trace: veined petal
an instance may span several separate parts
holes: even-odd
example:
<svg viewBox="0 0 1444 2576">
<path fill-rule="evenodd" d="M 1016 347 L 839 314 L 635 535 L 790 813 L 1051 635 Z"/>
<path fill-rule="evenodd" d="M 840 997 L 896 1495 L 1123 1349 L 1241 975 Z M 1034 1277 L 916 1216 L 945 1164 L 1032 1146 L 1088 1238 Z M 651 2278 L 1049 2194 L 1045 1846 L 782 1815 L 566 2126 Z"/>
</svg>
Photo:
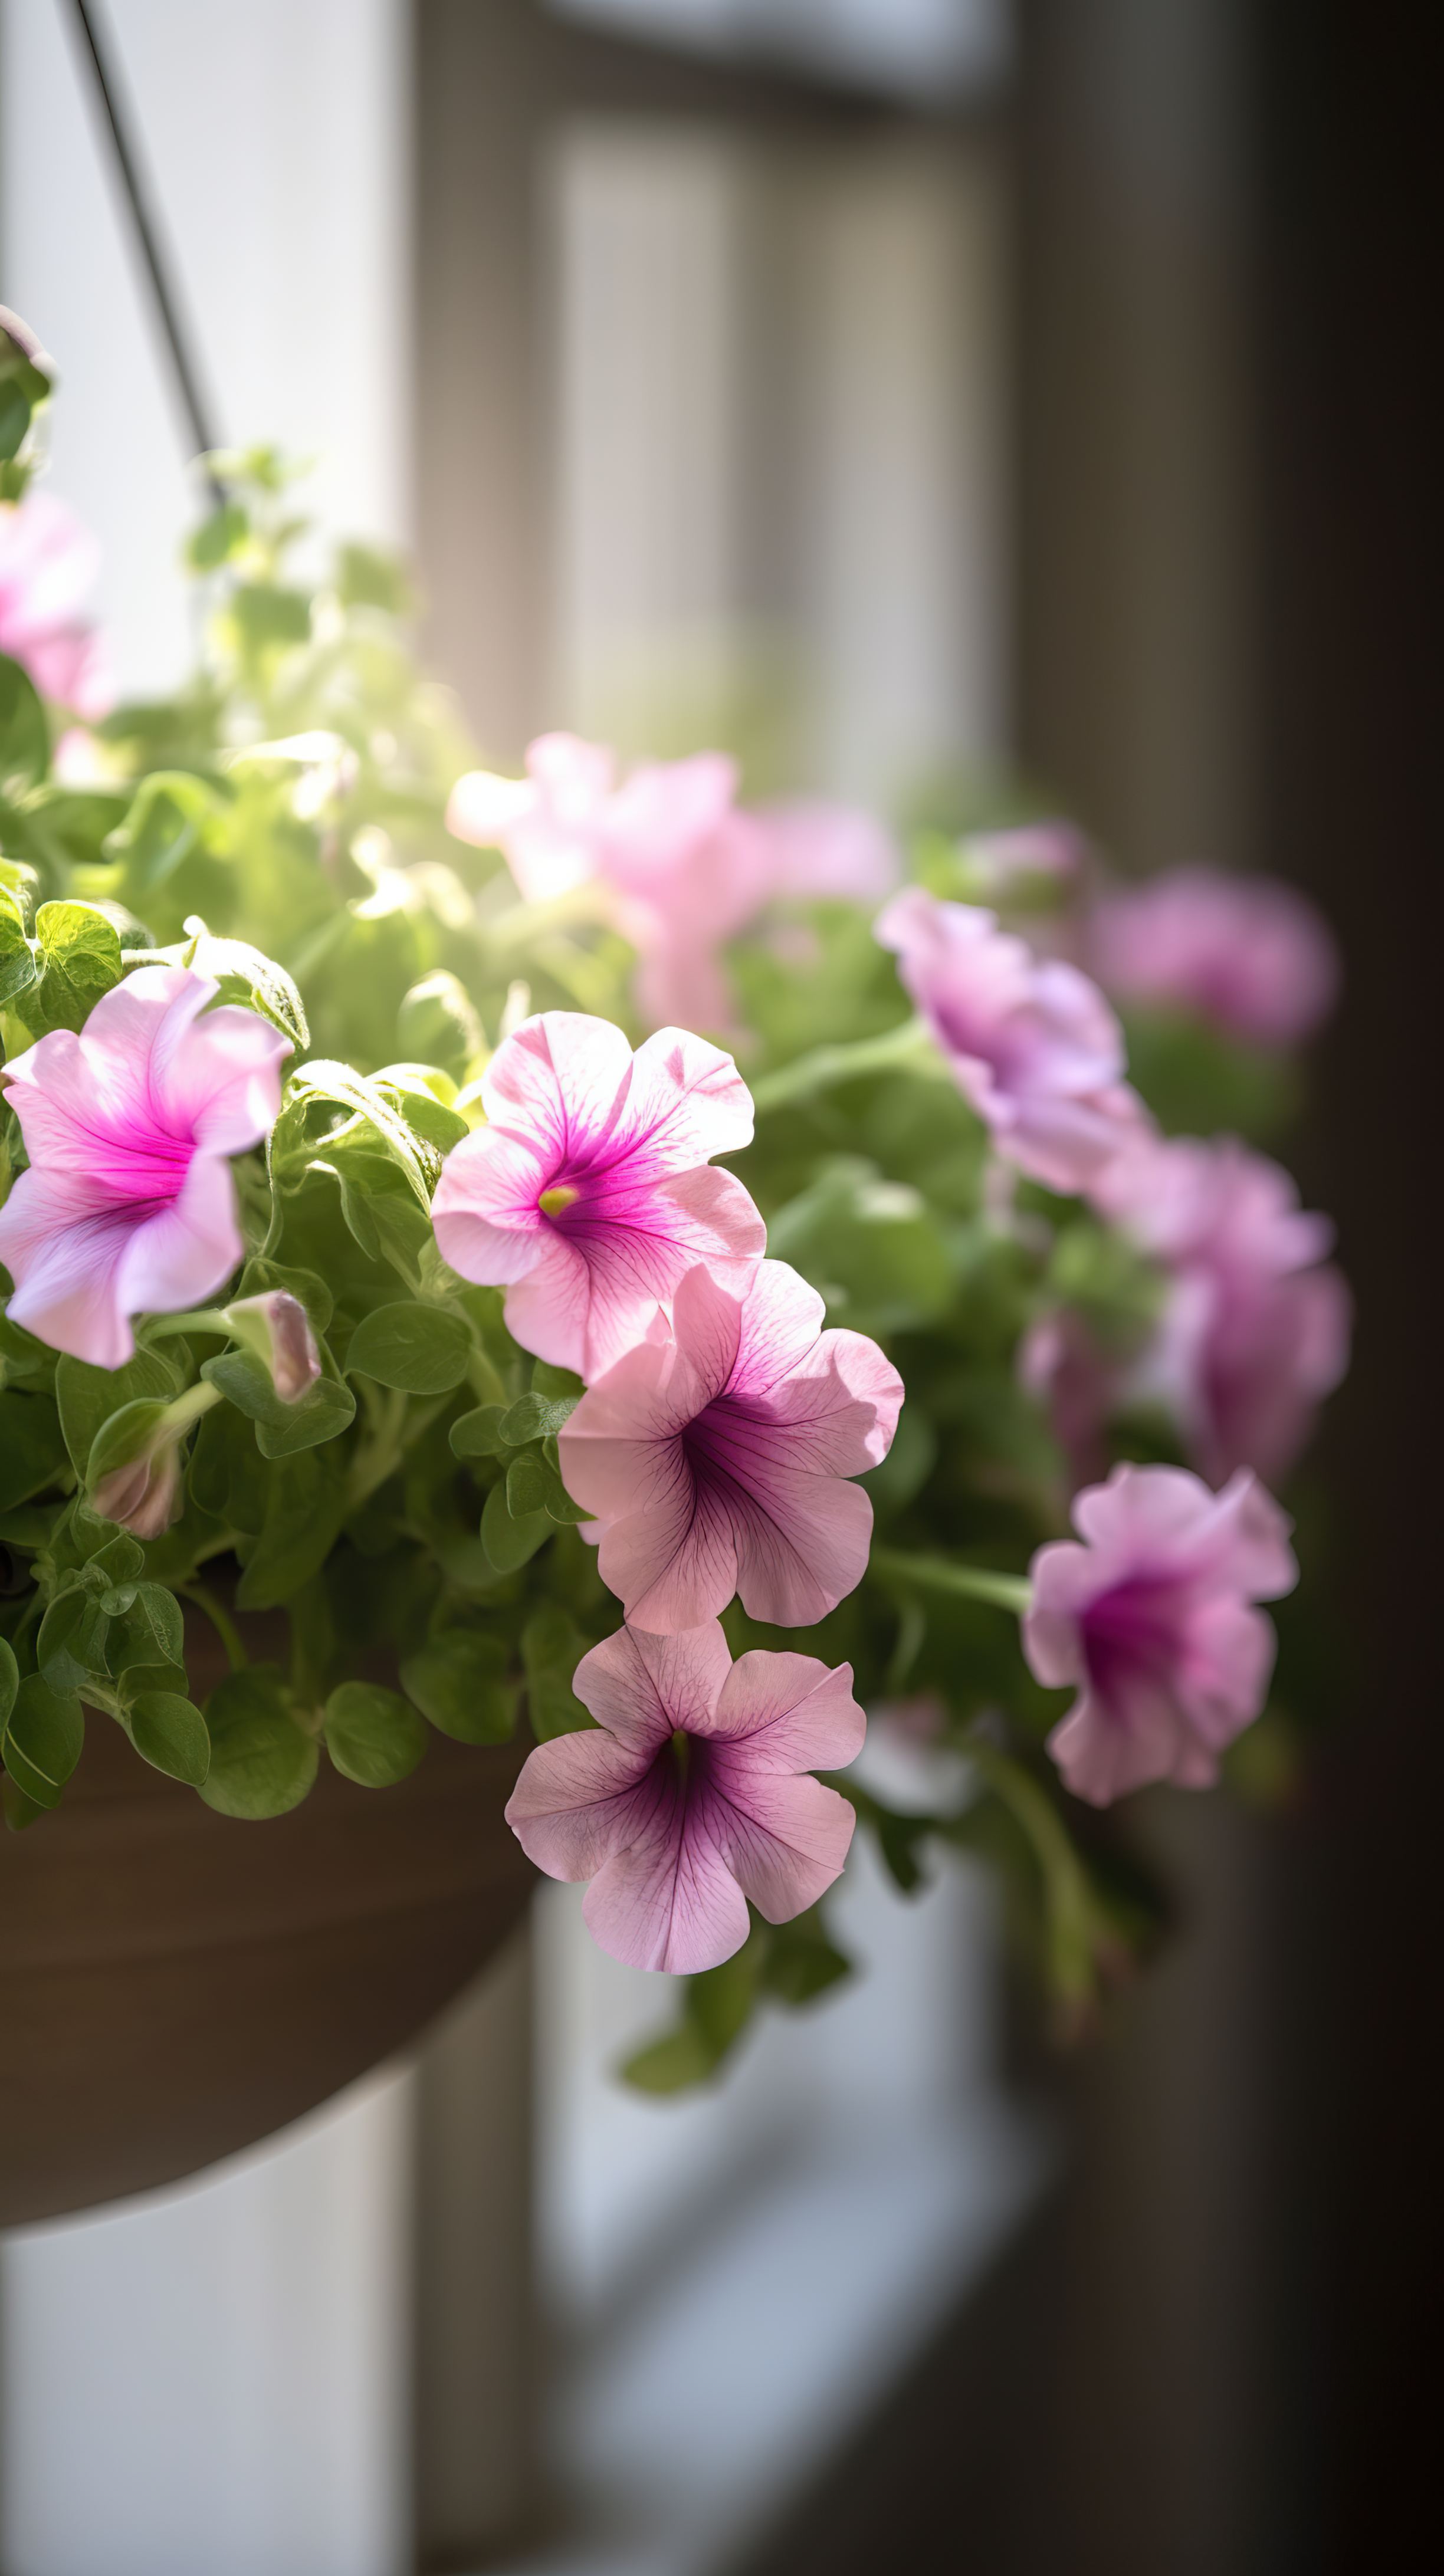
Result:
<svg viewBox="0 0 1444 2576">
<path fill-rule="evenodd" d="M 720 1623 L 712 1620 L 679 1634 L 657 1634 L 626 1625 L 584 1655 L 574 1677 L 575 1692 L 599 1724 L 633 1747 L 654 1751 L 678 1728 L 693 1733 L 710 1732 L 719 1695 L 733 1667 Z"/>
</svg>

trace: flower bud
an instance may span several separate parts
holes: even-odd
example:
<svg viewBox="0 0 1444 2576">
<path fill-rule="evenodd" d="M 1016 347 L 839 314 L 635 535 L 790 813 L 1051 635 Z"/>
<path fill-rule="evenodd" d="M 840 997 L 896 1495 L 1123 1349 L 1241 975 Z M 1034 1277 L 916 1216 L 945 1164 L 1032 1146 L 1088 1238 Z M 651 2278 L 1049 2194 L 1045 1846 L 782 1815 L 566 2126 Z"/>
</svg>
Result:
<svg viewBox="0 0 1444 2576">
<path fill-rule="evenodd" d="M 289 1291 L 273 1290 L 234 1302 L 223 1310 L 226 1322 L 237 1340 L 260 1359 L 270 1374 L 277 1396 L 287 1404 L 298 1401 L 321 1374 L 320 1356 L 305 1308 Z"/>
<path fill-rule="evenodd" d="M 174 1441 L 166 1441 L 102 1476 L 89 1498 L 95 1515 L 125 1529 L 140 1540 L 159 1538 L 179 1515 L 182 1502 L 179 1452 Z"/>
</svg>

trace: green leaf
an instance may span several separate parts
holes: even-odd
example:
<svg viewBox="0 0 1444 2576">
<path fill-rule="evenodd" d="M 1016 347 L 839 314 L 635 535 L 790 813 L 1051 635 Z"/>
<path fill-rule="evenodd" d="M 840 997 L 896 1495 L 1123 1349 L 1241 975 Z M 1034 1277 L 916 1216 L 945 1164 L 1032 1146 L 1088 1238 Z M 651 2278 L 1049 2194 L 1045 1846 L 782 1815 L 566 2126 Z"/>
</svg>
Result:
<svg viewBox="0 0 1444 2576">
<path fill-rule="evenodd" d="M 18 897 L 9 887 L 0 886 L 0 1006 L 9 1002 L 35 982 L 37 973 L 36 961 L 26 931 L 24 911 Z"/>
<path fill-rule="evenodd" d="M 403 998 L 397 1017 L 397 1042 L 402 1055 L 414 1061 L 440 1066 L 460 1082 L 484 1050 L 484 1033 L 468 993 L 456 975 L 440 969 L 410 988 Z"/>
<path fill-rule="evenodd" d="M 405 614 L 410 604 L 410 588 L 404 565 L 399 560 L 372 547 L 350 542 L 338 548 L 336 579 L 337 591 L 345 606 L 370 605 L 397 616 Z"/>
<path fill-rule="evenodd" d="M 20 1681 L 6 1725 L 2 1748 L 5 1768 L 19 1789 L 39 1806 L 52 1809 L 58 1805 L 65 1785 L 79 1761 L 84 1745 L 84 1720 L 79 1701 L 72 1692 L 56 1690 L 37 1672 Z"/>
<path fill-rule="evenodd" d="M 761 1979 L 767 1991 L 792 2008 L 803 2007 L 853 1973 L 853 1961 L 831 1941 L 816 1904 L 791 1921 L 771 1928 Z"/>
<path fill-rule="evenodd" d="M 245 506 L 233 500 L 226 500 L 209 513 L 189 536 L 185 552 L 190 565 L 199 572 L 213 570 L 228 561 L 248 539 L 250 524 Z"/>
<path fill-rule="evenodd" d="M 35 785 L 45 776 L 49 763 L 49 741 L 45 713 L 35 688 L 24 669 L 10 657 L 0 653 L 0 786 L 13 794 Z"/>
<path fill-rule="evenodd" d="M 249 652 L 308 641 L 311 627 L 311 603 L 305 592 L 267 584 L 253 583 L 239 586 L 230 598 L 229 612 L 242 648 Z"/>
<path fill-rule="evenodd" d="M 504 1455 L 507 1447 L 499 1429 L 507 1408 L 491 1403 L 461 1416 L 451 1427 L 449 1437 L 454 1454 L 463 1459 Z"/>
<path fill-rule="evenodd" d="M 181 1377 L 170 1361 L 155 1350 L 139 1349 L 130 1361 L 110 1372 L 66 1355 L 57 1364 L 55 1387 L 60 1422 L 71 1463 L 80 1477 L 87 1477 L 97 1434 L 111 1418 L 137 1400 L 149 1399 L 163 1404 L 180 1391 Z"/>
<path fill-rule="evenodd" d="M 401 1679 L 407 1695 L 440 1732 L 461 1742 L 479 1744 L 504 1742 L 514 1733 L 519 1684 L 507 1676 L 509 1652 L 503 1639 L 473 1630 L 454 1628 L 434 1633 L 425 1646 L 402 1662 Z"/>
<path fill-rule="evenodd" d="M 587 1644 L 567 1612 L 561 1605 L 547 1605 L 533 1612 L 522 1633 L 522 1654 L 527 1686 L 529 1719 L 536 1739 L 543 1742 L 565 1733 L 585 1730 L 595 1723 L 576 1696 L 572 1679 Z"/>
<path fill-rule="evenodd" d="M 67 1695 L 76 1691 L 93 1675 L 107 1672 L 106 1645 L 110 1621 L 98 1601 L 86 1589 L 78 1588 L 54 1598 L 45 1612 L 36 1640 L 36 1657 L 40 1672 L 53 1690 Z"/>
<path fill-rule="evenodd" d="M 361 1372 L 385 1386 L 420 1395 L 438 1394 L 457 1386 L 465 1376 L 473 1344 L 462 1318 L 442 1308 L 399 1302 L 375 1310 L 358 1325 L 346 1355 L 348 1373 Z"/>
<path fill-rule="evenodd" d="M 300 1051 L 310 1044 L 309 1028 L 302 997 L 290 974 L 262 951 L 244 940 L 213 936 L 196 916 L 190 916 L 184 926 L 196 943 L 192 963 L 196 972 L 216 981 L 220 987 L 219 1000 L 251 1008 L 273 1025 Z"/>
<path fill-rule="evenodd" d="M 283 1458 L 328 1441 L 347 1428 L 355 1415 L 355 1397 L 339 1377 L 324 1372 L 296 1401 L 287 1403 L 278 1395 L 269 1372 L 255 1352 L 233 1347 L 202 1364 L 201 1376 L 220 1389 L 239 1411 L 257 1423 L 256 1441 L 264 1458 Z"/>
<path fill-rule="evenodd" d="M 148 1581 L 136 1585 L 131 1605 L 113 1620 L 107 1648 L 107 1661 L 110 1672 L 118 1676 L 135 1666 L 167 1665 L 184 1668 L 184 1619 L 178 1600 L 164 1585 Z"/>
<path fill-rule="evenodd" d="M 286 1460 L 275 1461 L 265 1486 L 265 1518 L 256 1544 L 246 1552 L 236 1603 L 243 1610 L 275 1607 L 287 1601 L 319 1570 L 338 1534 L 345 1509 L 345 1480 L 331 1462 L 331 1456 L 310 1448 Z"/>
<path fill-rule="evenodd" d="M 538 1510 L 521 1519 L 513 1518 L 509 1510 L 505 1484 L 499 1483 L 488 1492 L 481 1520 L 481 1537 L 491 1564 L 499 1576 L 511 1573 L 527 1563 L 545 1541 L 555 1535 L 556 1525 L 544 1510 Z"/>
<path fill-rule="evenodd" d="M 522 1396 L 505 1413 L 500 1428 L 502 1439 L 510 1446 L 519 1446 L 558 1433 L 568 1420 L 580 1397 L 576 1395 L 551 1396 L 535 1390 Z"/>
<path fill-rule="evenodd" d="M 35 919 L 42 971 L 38 986 L 26 997 L 25 1015 L 31 1027 L 82 1029 L 97 1001 L 122 980 L 123 969 L 120 936 L 109 915 L 94 905 L 67 900 L 43 903 Z"/>
<path fill-rule="evenodd" d="M 211 1763 L 211 1740 L 204 1715 L 187 1698 L 169 1690 L 154 1689 L 143 1692 L 127 1709 L 121 1721 L 136 1751 L 156 1770 L 198 1789 L 206 1783 Z"/>
<path fill-rule="evenodd" d="M 216 844 L 227 806 L 209 783 L 187 772 L 159 770 L 144 778 L 123 821 L 111 831 L 104 845 L 106 858 L 119 865 L 126 899 L 143 911 L 146 902 L 186 861 Z"/>
<path fill-rule="evenodd" d="M 4 1732 L 19 1684 L 19 1674 L 14 1653 L 8 1641 L 0 1636 L 0 1735 Z"/>
<path fill-rule="evenodd" d="M 0 1510 L 9 1510 L 51 1484 L 66 1464 L 66 1451 L 56 1404 L 47 1394 L 9 1388 L 0 1394 Z"/>
<path fill-rule="evenodd" d="M 522 1450 L 512 1458 L 505 1480 L 507 1510 L 515 1522 L 546 1511 L 549 1487 L 546 1468 L 539 1449 Z"/>
<path fill-rule="evenodd" d="M 245 1820 L 260 1820 L 288 1812 L 306 1796 L 315 1780 L 319 1761 L 317 1743 L 291 1719 L 279 1670 L 258 1665 L 228 1676 L 209 1696 L 205 1714 L 211 1747 L 209 1771 L 200 1792 L 206 1803 L 225 1815 Z"/>
<path fill-rule="evenodd" d="M 760 1977 L 768 1946 L 766 1927 L 755 1927 L 742 1947 L 727 1962 L 683 1981 L 681 2027 L 639 2051 L 619 2069 L 624 2080 L 636 2089 L 659 2094 L 674 2093 L 707 2080 L 716 2073 L 747 2026 L 758 1998 Z"/>
<path fill-rule="evenodd" d="M 324 1736 L 332 1762 L 346 1777 L 364 1787 L 386 1787 L 401 1780 L 417 1767 L 427 1747 L 427 1732 L 424 1720 L 400 1694 L 368 1683 L 354 1681 L 341 1684 L 326 1701 Z"/>
<path fill-rule="evenodd" d="M 531 1384 L 534 1391 L 542 1396 L 557 1399 L 567 1398 L 578 1399 L 585 1390 L 583 1380 L 574 1372 L 538 1359 L 533 1364 Z"/>
</svg>

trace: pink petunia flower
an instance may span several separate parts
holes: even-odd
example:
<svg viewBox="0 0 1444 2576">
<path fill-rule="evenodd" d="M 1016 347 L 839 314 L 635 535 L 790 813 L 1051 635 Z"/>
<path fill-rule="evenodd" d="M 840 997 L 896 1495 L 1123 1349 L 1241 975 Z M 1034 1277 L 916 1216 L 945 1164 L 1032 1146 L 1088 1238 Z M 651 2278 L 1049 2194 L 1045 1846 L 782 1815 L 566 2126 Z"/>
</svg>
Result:
<svg viewBox="0 0 1444 2576">
<path fill-rule="evenodd" d="M 1046 1545 L 1033 1560 L 1034 1603 L 1022 1622 L 1025 1654 L 1036 1677 L 1050 1688 L 1076 1682 L 1080 1694 L 1047 1743 L 1070 1791 L 1098 1806 L 1156 1779 L 1200 1789 L 1217 1779 L 1219 1753 L 1260 1713 L 1276 1653 L 1272 1623 L 1250 1605 L 1289 1592 L 1298 1577 L 1284 1513 L 1250 1473 L 1243 1470 L 1217 1495 L 1185 1469 L 1125 1464 L 1076 1498 L 1072 1515 L 1081 1541 Z"/>
<path fill-rule="evenodd" d="M 80 609 L 99 569 L 99 546 L 65 504 L 46 490 L 31 489 L 19 503 L 0 503 L 0 649 L 23 666 L 39 692 L 90 722 L 102 718 L 114 704 L 115 690 L 104 639 Z"/>
<path fill-rule="evenodd" d="M 769 1259 L 740 1303 L 700 1266 L 675 1291 L 672 1321 L 623 1356 L 583 1397 L 560 1435 L 561 1466 L 568 1492 L 599 1522 L 600 1572 L 633 1621 L 662 1633 L 676 1633 L 716 1615 L 737 1591 L 750 1616 L 790 1626 L 814 1623 L 858 1583 L 866 1566 L 872 1526 L 872 1501 L 850 1478 L 881 1462 L 891 1444 L 904 1389 L 896 1371 L 873 1342 L 850 1331 L 821 1331 L 824 1302 L 790 1267 Z"/>
<path fill-rule="evenodd" d="M 1087 1186 L 1147 1119 L 1142 1103 L 1123 1079 L 1124 1048 L 1117 1020 L 1097 988 L 1071 964 L 1036 958 L 1022 939 L 1000 931 L 991 911 L 943 901 L 914 885 L 895 897 L 875 923 L 877 939 L 898 956 L 900 978 L 947 1054 L 960 1089 L 991 1130 L 997 1150 L 1024 1172 L 1057 1190 L 1073 1193 Z"/>
<path fill-rule="evenodd" d="M 796 1654 L 751 1652 L 732 1664 L 720 1624 L 711 1621 L 678 1635 L 656 1635 L 625 1627 L 590 1651 L 577 1668 L 574 1688 L 599 1725 L 540 1744 L 529 1756 L 505 1814 L 528 1856 L 554 1878 L 591 1881 L 583 1916 L 602 1949 L 631 1965 L 683 1974 L 707 1970 L 733 1954 L 748 1936 L 748 1900 L 773 1924 L 787 1921 L 817 1900 L 842 1870 L 856 1821 L 850 1802 L 809 1774 L 815 1766 L 845 1766 L 862 1748 L 866 1722 L 852 1695 L 852 1669 Z"/>
<path fill-rule="evenodd" d="M 180 1311 L 214 1293 L 237 1267 L 243 1252 L 228 1157 L 253 1147 L 267 1134 L 279 1110 L 281 1060 L 291 1052 L 289 1042 L 258 1014 L 232 1005 L 201 1015 L 219 987 L 185 968 L 156 966 L 138 969 L 99 1000 L 81 1033 L 53 1030 L 5 1068 L 7 1095 L 22 1127 L 29 1161 L 0 1212 L 0 1256 L 16 1282 L 8 1312 L 50 1346 L 101 1367 L 117 1368 L 134 1353 L 130 1320 L 136 1313 Z"/>
<path fill-rule="evenodd" d="M 1339 960 L 1333 937 L 1315 908 L 1294 889 L 1276 880 L 1233 876 L 1199 866 L 1175 870 L 1135 889 L 1113 893 L 1100 903 L 1091 923 L 1090 954 L 1094 970 L 1107 990 L 1121 1000 L 1181 1007 L 1237 1036 L 1268 1046 L 1288 1046 L 1308 1037 L 1328 1015 L 1339 986 Z"/>
<path fill-rule="evenodd" d="M 528 1020 L 496 1051 L 481 1081 L 487 1123 L 457 1145 L 447 1159 L 432 1205 L 438 1244 L 452 1267 L 471 1280 L 507 1286 L 506 1322 L 523 1348 L 589 1378 L 607 1369 L 641 1334 L 688 1270 L 702 1261 L 740 1297 L 765 1251 L 765 1226 L 740 1180 L 708 1165 L 708 1157 L 747 1145 L 754 1129 L 751 1098 L 729 1055 L 678 1028 L 664 1029 L 633 1053 L 621 1031 L 602 1019 L 554 1011 Z"/>
<path fill-rule="evenodd" d="M 1334 1232 L 1327 1218 L 1301 1210 L 1295 1185 L 1283 1168 L 1232 1139 L 1152 1138 L 1141 1141 L 1100 1177 L 1095 1200 L 1172 1274 L 1168 1303 L 1153 1345 L 1133 1374 L 1130 1392 L 1160 1397 L 1175 1414 L 1199 1471 L 1216 1485 L 1245 1465 L 1272 1483 L 1287 1473 L 1308 1437 L 1317 1407 L 1345 1374 L 1349 1354 L 1350 1298 L 1342 1275 L 1325 1260 Z"/>
<path fill-rule="evenodd" d="M 705 753 L 669 763 L 642 763 L 621 781 L 611 750 L 561 733 L 542 736 L 528 748 L 526 780 L 514 781 L 477 771 L 457 781 L 448 806 L 447 825 L 460 839 L 502 848 L 524 899 L 546 901 L 594 878 L 609 888 L 617 902 L 620 925 L 639 953 L 638 1003 L 651 1023 L 726 1028 L 731 1006 L 719 952 L 771 899 L 788 895 L 869 899 L 885 892 L 895 872 L 891 843 L 871 817 L 845 807 L 809 803 L 748 813 L 736 806 L 737 765 L 723 754 Z"/>
</svg>

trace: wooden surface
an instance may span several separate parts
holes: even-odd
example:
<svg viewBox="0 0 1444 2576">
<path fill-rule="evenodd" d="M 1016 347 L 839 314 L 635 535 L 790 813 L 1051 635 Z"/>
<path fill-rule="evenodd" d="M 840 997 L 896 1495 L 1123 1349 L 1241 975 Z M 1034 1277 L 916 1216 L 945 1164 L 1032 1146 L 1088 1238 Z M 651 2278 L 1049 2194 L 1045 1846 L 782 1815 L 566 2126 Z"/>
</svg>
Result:
<svg viewBox="0 0 1444 2576">
<path fill-rule="evenodd" d="M 143 1763 L 110 1719 L 89 1714 L 85 1755 L 59 1811 L 19 1835 L 0 1834 L 0 2227 L 45 2218 L 177 2179 L 297 2118 L 414 2036 L 487 1960 L 522 1913 L 534 1875 L 504 1821 L 503 1807 L 526 1747 L 467 1748 L 434 1734 L 419 1770 L 396 1788 L 369 1792 L 325 1764 L 312 1794 L 289 1815 L 257 1824 L 224 1818 Z"/>
</svg>

